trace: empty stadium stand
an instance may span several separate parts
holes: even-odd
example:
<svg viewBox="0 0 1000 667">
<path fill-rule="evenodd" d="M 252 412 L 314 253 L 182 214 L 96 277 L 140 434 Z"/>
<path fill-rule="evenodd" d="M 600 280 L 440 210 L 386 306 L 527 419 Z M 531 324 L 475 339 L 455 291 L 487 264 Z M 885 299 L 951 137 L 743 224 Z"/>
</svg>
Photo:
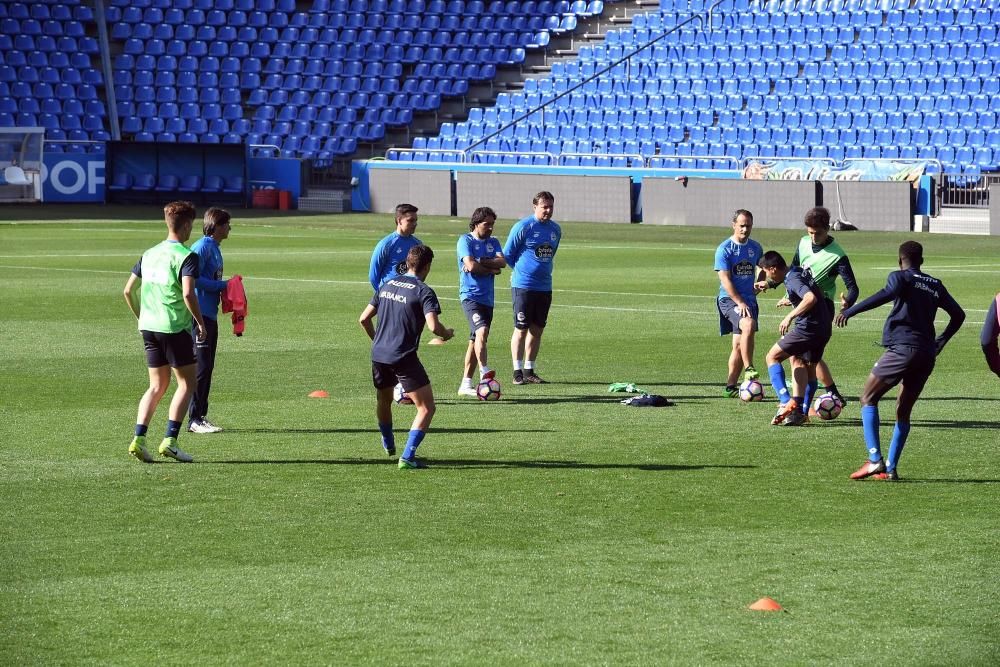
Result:
<svg viewBox="0 0 1000 667">
<path fill-rule="evenodd" d="M 47 129 L 47 151 L 99 149 L 119 125 L 122 139 L 144 142 L 215 143 L 270 146 L 284 157 L 308 159 L 319 169 L 357 154 L 359 147 L 389 143 L 453 99 L 467 105 L 471 87 L 498 82 L 501 72 L 517 72 L 520 90 L 500 85 L 488 104 L 467 108 L 460 118 L 437 123 L 432 137 L 414 133 L 395 159 L 629 166 L 727 167 L 756 156 L 842 160 L 855 157 L 938 160 L 945 172 L 973 177 L 1000 167 L 1000 0 L 725 0 L 707 21 L 675 27 L 708 6 L 706 0 L 663 0 L 618 22 L 601 19 L 624 2 L 579 0 L 103 0 L 106 26 L 97 26 L 94 1 L 83 0 L 0 1 L 0 126 L 41 126 Z M 543 53 L 548 74 L 527 79 L 520 74 Z M 654 39 L 659 41 L 601 74 L 594 76 Z M 110 58 L 110 81 L 105 81 L 101 55 Z M 571 35 L 572 49 L 551 48 Z"/>
</svg>

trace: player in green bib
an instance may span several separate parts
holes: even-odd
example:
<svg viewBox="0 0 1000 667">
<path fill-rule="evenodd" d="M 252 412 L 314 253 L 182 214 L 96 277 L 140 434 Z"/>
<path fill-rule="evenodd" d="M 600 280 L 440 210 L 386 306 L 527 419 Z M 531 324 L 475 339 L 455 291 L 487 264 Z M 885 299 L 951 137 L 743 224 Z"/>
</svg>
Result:
<svg viewBox="0 0 1000 667">
<path fill-rule="evenodd" d="M 800 241 L 791 264 L 811 273 L 813 280 L 823 293 L 826 306 L 832 319 L 835 314 L 834 298 L 836 293 L 836 281 L 838 276 L 842 279 L 847 291 L 840 295 L 841 310 L 848 308 L 855 303 L 859 295 L 859 290 L 849 258 L 838 242 L 830 234 L 830 214 L 827 208 L 815 207 L 806 213 L 804 223 L 807 233 Z M 823 383 L 827 390 L 846 404 L 834 381 L 825 359 L 817 363 L 816 370 L 818 380 Z M 804 412 L 808 413 L 811 399 L 816 390 L 815 381 L 806 388 L 806 396 L 802 407 Z M 784 299 L 779 305 L 789 305 Z"/>
<path fill-rule="evenodd" d="M 179 430 L 196 384 L 196 368 L 193 342 L 191 336 L 192 323 L 197 323 L 197 339 L 202 342 L 206 336 L 206 328 L 195 293 L 195 282 L 198 276 L 198 256 L 185 245 L 191 234 L 196 208 L 189 202 L 178 201 L 168 204 L 163 210 L 168 232 L 166 240 L 146 251 L 133 268 L 124 290 L 125 300 L 136 318 L 144 342 L 149 378 L 149 387 L 140 400 L 134 437 L 127 451 L 142 462 L 153 462 L 144 444 L 149 423 L 170 382 L 171 369 L 177 381 L 177 387 L 170 404 L 166 434 L 158 449 L 159 454 L 183 462 L 190 462 L 194 459 L 176 446 Z"/>
</svg>

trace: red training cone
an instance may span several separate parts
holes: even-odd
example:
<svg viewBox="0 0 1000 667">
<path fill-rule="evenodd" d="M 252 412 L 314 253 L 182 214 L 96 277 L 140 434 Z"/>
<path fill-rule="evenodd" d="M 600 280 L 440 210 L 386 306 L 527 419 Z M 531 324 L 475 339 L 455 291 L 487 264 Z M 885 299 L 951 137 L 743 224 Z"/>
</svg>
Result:
<svg viewBox="0 0 1000 667">
<path fill-rule="evenodd" d="M 329 393 L 324 390 L 316 390 L 308 394 L 309 397 L 314 398 L 329 398 Z"/>
<path fill-rule="evenodd" d="M 763 597 L 747 607 L 751 610 L 760 611 L 781 611 L 783 610 L 782 606 L 770 597 Z"/>
</svg>

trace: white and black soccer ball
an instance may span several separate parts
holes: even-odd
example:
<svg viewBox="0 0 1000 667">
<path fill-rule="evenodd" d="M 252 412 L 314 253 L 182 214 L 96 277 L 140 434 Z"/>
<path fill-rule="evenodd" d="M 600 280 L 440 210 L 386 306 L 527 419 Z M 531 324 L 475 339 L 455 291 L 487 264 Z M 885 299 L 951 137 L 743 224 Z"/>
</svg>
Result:
<svg viewBox="0 0 1000 667">
<path fill-rule="evenodd" d="M 839 416 L 843 408 L 841 401 L 833 393 L 824 393 L 815 399 L 813 405 L 813 412 L 822 420 L 832 420 Z"/>
<path fill-rule="evenodd" d="M 501 386 L 498 380 L 492 378 L 481 381 L 476 388 L 476 393 L 479 400 L 484 401 L 498 401 L 501 397 Z"/>
<path fill-rule="evenodd" d="M 413 401 L 404 390 L 401 384 L 397 383 L 394 388 L 393 393 L 393 398 L 396 403 L 402 405 L 412 405 Z"/>
<path fill-rule="evenodd" d="M 753 402 L 762 401 L 764 397 L 764 389 L 762 383 L 756 379 L 751 379 L 743 382 L 739 387 L 739 398 L 745 402 Z"/>
</svg>

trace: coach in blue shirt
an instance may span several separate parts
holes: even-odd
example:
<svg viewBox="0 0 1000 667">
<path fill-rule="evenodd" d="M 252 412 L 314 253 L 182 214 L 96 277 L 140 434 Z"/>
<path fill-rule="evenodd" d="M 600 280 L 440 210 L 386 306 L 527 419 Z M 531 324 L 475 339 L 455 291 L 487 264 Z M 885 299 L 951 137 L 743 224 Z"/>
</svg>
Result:
<svg viewBox="0 0 1000 667">
<path fill-rule="evenodd" d="M 407 254 L 411 248 L 422 244 L 420 240 L 413 235 L 416 229 L 418 218 L 417 214 L 418 208 L 410 204 L 399 204 L 395 210 L 395 218 L 396 230 L 379 241 L 374 250 L 370 261 L 369 280 L 374 290 L 378 290 L 380 286 L 390 278 L 407 274 L 406 261 Z"/>
<path fill-rule="evenodd" d="M 205 322 L 207 335 L 204 340 L 196 342 L 195 349 L 197 364 L 197 385 L 189 407 L 189 420 L 188 431 L 195 433 L 214 433 L 223 430 L 207 419 L 209 394 L 214 370 L 218 338 L 218 314 L 222 292 L 226 289 L 228 281 L 223 279 L 223 261 L 220 244 L 229 237 L 231 229 L 231 215 L 225 210 L 213 207 L 207 210 L 204 216 L 203 227 L 204 236 L 192 245 L 191 249 L 198 255 L 199 273 L 195 285 L 195 291 Z"/>
<path fill-rule="evenodd" d="M 539 384 L 545 382 L 537 374 L 535 364 L 551 304 L 554 259 L 561 239 L 561 228 L 552 218 L 554 206 L 554 194 L 542 190 L 533 199 L 533 214 L 517 222 L 512 229 L 502 250 L 507 263 L 512 269 L 511 280 L 514 321 L 514 330 L 511 341 L 511 348 L 514 370 L 513 383 L 517 385 L 528 383 Z"/>
</svg>

